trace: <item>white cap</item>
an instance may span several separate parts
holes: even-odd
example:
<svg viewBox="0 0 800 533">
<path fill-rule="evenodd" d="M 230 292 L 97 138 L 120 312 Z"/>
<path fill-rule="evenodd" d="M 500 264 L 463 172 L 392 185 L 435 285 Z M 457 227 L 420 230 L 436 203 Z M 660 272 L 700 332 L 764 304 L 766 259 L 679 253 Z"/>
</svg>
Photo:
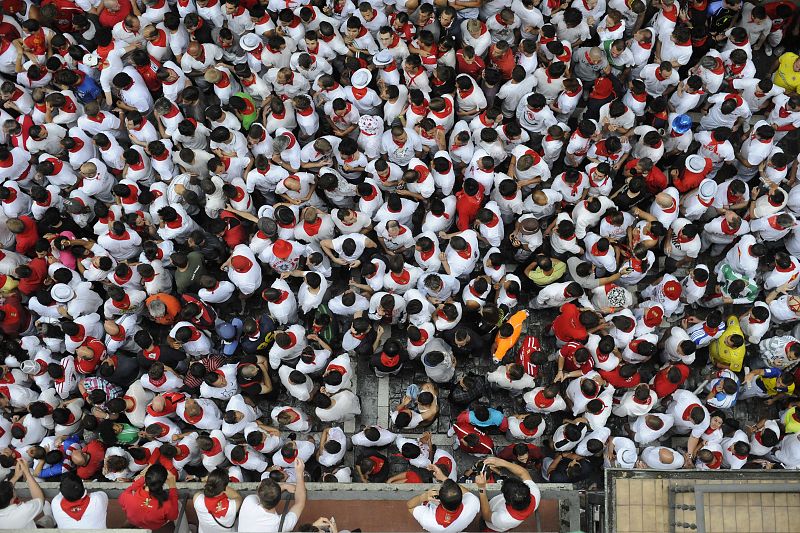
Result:
<svg viewBox="0 0 800 533">
<path fill-rule="evenodd" d="M 714 198 L 718 187 L 718 185 L 714 180 L 710 179 L 704 179 L 700 184 L 698 188 L 698 197 L 703 200 L 706 201 L 710 200 Z"/>
<path fill-rule="evenodd" d="M 694 173 L 700 173 L 705 169 L 706 165 L 706 159 L 703 157 L 697 154 L 688 156 L 685 162 L 685 165 L 688 170 Z"/>
<path fill-rule="evenodd" d="M 620 468 L 627 469 L 633 469 L 638 459 L 636 451 L 632 449 L 623 449 L 617 456 L 617 461 Z"/>
<path fill-rule="evenodd" d="M 377 66 L 384 66 L 388 65 L 392 63 L 394 59 L 392 53 L 387 50 L 380 50 L 377 54 L 373 56 L 373 64 Z"/>
<path fill-rule="evenodd" d="M 98 65 L 99 61 L 99 55 L 96 53 L 86 53 L 82 59 L 82 63 L 90 67 L 94 67 Z"/>
<path fill-rule="evenodd" d="M 247 51 L 251 51 L 256 49 L 263 42 L 259 36 L 252 33 L 248 33 L 240 39 L 240 46 L 243 50 Z"/>
<path fill-rule="evenodd" d="M 51 289 L 51 295 L 54 300 L 60 303 L 65 303 L 71 300 L 74 296 L 74 292 L 72 288 L 68 285 L 63 283 L 59 283 L 54 285 Z"/>
<path fill-rule="evenodd" d="M 369 70 L 365 68 L 361 68 L 354 72 L 351 76 L 351 83 L 353 87 L 357 89 L 361 89 L 366 88 L 369 84 L 372 78 L 372 74 Z"/>
<path fill-rule="evenodd" d="M 22 362 L 21 367 L 22 372 L 29 375 L 34 374 L 38 374 L 41 370 L 41 366 L 39 362 L 32 360 L 27 360 Z"/>
</svg>

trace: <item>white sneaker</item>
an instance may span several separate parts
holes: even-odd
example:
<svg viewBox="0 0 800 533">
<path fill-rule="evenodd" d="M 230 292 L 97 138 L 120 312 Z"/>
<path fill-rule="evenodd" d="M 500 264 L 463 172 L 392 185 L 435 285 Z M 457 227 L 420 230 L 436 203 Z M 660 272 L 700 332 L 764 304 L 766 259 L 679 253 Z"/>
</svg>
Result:
<svg viewBox="0 0 800 533">
<path fill-rule="evenodd" d="M 766 44 L 764 46 L 764 51 L 767 56 L 772 56 L 773 52 L 773 48 L 770 45 Z"/>
<path fill-rule="evenodd" d="M 774 55 L 777 57 L 781 56 L 785 51 L 785 47 L 781 46 L 779 46 L 773 50 Z"/>
</svg>

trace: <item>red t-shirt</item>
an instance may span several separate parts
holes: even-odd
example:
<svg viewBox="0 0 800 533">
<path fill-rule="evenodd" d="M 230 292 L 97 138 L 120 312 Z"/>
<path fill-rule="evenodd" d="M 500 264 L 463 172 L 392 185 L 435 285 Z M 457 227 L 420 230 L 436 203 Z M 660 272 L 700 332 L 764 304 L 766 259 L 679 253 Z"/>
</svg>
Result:
<svg viewBox="0 0 800 533">
<path fill-rule="evenodd" d="M 144 477 L 138 479 L 121 494 L 118 499 L 120 505 L 125 512 L 128 520 L 133 526 L 143 529 L 157 530 L 178 517 L 178 494 L 175 488 L 170 488 L 167 500 L 161 503 L 149 493 L 144 485 Z"/>
<path fill-rule="evenodd" d="M 644 179 L 649 192 L 652 194 L 656 194 L 663 191 L 668 185 L 668 180 L 662 171 L 658 168 L 654 166 L 649 173 Z M 632 159 L 625 163 L 625 169 L 632 169 L 638 163 L 639 159 Z"/>
<path fill-rule="evenodd" d="M 118 23 L 122 21 L 131 13 L 132 9 L 131 4 L 129 0 L 119 0 L 120 9 L 116 12 L 112 12 L 107 9 L 103 9 L 98 18 L 101 25 L 109 29 L 111 29 Z"/>
<path fill-rule="evenodd" d="M 484 190 L 483 186 L 479 184 L 479 192 L 474 196 L 468 196 L 463 190 L 456 193 L 457 202 L 456 203 L 457 219 L 456 224 L 459 230 L 462 231 L 469 229 L 472 225 L 481 206 L 483 200 Z"/>
<path fill-rule="evenodd" d="M 226 229 L 222 237 L 222 238 L 229 248 L 233 248 L 239 244 L 246 242 L 248 236 L 243 225 L 240 223 L 234 227 Z M 219 217 L 222 219 L 238 219 L 234 214 L 225 210 L 219 211 Z"/>
<path fill-rule="evenodd" d="M 47 261 L 43 258 L 36 257 L 29 262 L 27 266 L 31 269 L 31 274 L 30 276 L 19 281 L 18 288 L 20 292 L 28 296 L 32 295 L 43 285 L 44 281 L 47 277 L 48 266 Z"/>
<path fill-rule="evenodd" d="M 4 318 L 0 323 L 0 329 L 5 335 L 14 336 L 25 330 L 30 323 L 30 313 L 25 306 L 22 305 L 18 295 L 13 294 L 6 297 L 5 301 L 0 308 L 5 314 Z"/>
<path fill-rule="evenodd" d="M 510 47 L 503 55 L 498 58 L 494 58 L 492 55 L 492 48 L 487 56 L 491 65 L 492 65 L 499 70 L 504 80 L 510 79 L 513 70 L 516 65 L 515 56 Z"/>
<path fill-rule="evenodd" d="M 82 453 L 89 454 L 90 458 L 87 464 L 76 469 L 76 474 L 84 480 L 89 479 L 96 475 L 99 470 L 102 467 L 105 455 L 105 448 L 103 444 L 97 440 L 89 442 L 84 448 Z"/>
<path fill-rule="evenodd" d="M 672 365 L 679 370 L 681 374 L 681 378 L 680 383 L 676 384 L 672 383 L 666 378 L 670 368 L 663 369 L 656 374 L 651 387 L 656 393 L 658 398 L 662 398 L 670 395 L 674 392 L 685 382 L 689 375 L 690 370 L 689 367 L 681 363 L 677 363 Z"/>
<path fill-rule="evenodd" d="M 566 303 L 560 308 L 560 313 L 553 322 L 552 326 L 555 336 L 560 340 L 566 342 L 576 341 L 577 342 L 585 342 L 588 336 L 588 333 L 584 326 L 579 322 L 580 311 L 578 307 L 571 303 Z"/>
<path fill-rule="evenodd" d="M 598 371 L 602 378 L 617 389 L 632 388 L 641 383 L 641 377 L 638 372 L 629 378 L 624 378 L 619 374 L 619 366 L 612 371 L 598 370 Z"/>
<path fill-rule="evenodd" d="M 39 238 L 37 227 L 35 221 L 29 216 L 20 216 L 19 219 L 24 223 L 24 230 L 22 233 L 15 235 L 16 243 L 15 250 L 21 254 L 26 255 L 34 249 L 35 245 Z"/>
<path fill-rule="evenodd" d="M 459 51 L 456 56 L 457 62 L 457 72 L 467 74 L 477 79 L 485 68 L 485 64 L 482 58 L 478 56 L 475 57 L 472 63 L 468 63 L 463 59 L 463 55 L 461 51 Z"/>
</svg>

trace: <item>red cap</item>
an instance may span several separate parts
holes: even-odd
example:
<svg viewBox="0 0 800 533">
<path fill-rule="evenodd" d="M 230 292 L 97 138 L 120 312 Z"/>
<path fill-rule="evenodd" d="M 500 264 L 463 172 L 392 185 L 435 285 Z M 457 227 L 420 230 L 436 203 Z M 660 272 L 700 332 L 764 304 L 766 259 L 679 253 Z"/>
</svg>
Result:
<svg viewBox="0 0 800 533">
<path fill-rule="evenodd" d="M 276 257 L 283 259 L 287 259 L 290 255 L 293 249 L 291 243 L 285 240 L 281 239 L 277 239 L 273 245 L 273 252 Z"/>
<path fill-rule="evenodd" d="M 648 309 L 645 313 L 644 318 L 644 323 L 649 327 L 654 327 L 658 326 L 661 322 L 664 314 L 663 309 L 659 306 L 653 306 Z"/>
<path fill-rule="evenodd" d="M 664 285 L 663 290 L 665 296 L 671 300 L 676 300 L 680 297 L 682 292 L 682 287 L 677 281 L 671 280 Z"/>
<path fill-rule="evenodd" d="M 253 264 L 247 257 L 241 256 L 234 256 L 231 261 L 231 265 L 233 269 L 237 272 L 242 273 L 249 271 Z"/>
</svg>

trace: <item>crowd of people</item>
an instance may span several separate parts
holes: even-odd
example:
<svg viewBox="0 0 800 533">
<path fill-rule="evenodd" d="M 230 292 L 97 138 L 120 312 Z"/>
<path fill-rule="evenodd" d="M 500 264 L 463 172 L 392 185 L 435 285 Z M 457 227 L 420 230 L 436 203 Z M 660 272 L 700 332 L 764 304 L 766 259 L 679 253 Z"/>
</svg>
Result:
<svg viewBox="0 0 800 533">
<path fill-rule="evenodd" d="M 205 480 L 205 490 L 192 499 L 202 533 L 231 531 L 336 531 L 335 519 L 302 520 L 306 482 L 441 483 L 408 502 L 409 511 L 425 531 L 461 532 L 478 518 L 489 531 L 506 531 L 523 524 L 540 502 L 536 481 L 598 483 L 602 468 L 699 469 L 800 468 L 800 416 L 795 387 L 800 378 L 800 258 L 800 185 L 797 181 L 800 73 L 798 8 L 790 1 L 644 0 L 331 0 L 3 0 L 0 28 L 0 396 L 0 529 L 23 529 L 52 519 L 59 528 L 105 528 L 108 496 L 84 490 L 86 480 L 126 483 L 118 502 L 133 527 L 158 529 L 178 516 L 177 481 Z M 356 384 L 422 375 L 383 421 L 363 411 Z M 48 503 L 36 480 L 60 481 L 60 494 Z M 258 493 L 243 498 L 229 483 L 259 481 Z M 448 427 L 453 446 L 435 445 L 432 427 Z M 15 498 L 16 481 L 28 482 L 31 500 Z M 489 499 L 486 485 L 501 482 L 503 490 Z M 287 491 L 294 494 L 291 507 L 278 508 Z"/>
</svg>

